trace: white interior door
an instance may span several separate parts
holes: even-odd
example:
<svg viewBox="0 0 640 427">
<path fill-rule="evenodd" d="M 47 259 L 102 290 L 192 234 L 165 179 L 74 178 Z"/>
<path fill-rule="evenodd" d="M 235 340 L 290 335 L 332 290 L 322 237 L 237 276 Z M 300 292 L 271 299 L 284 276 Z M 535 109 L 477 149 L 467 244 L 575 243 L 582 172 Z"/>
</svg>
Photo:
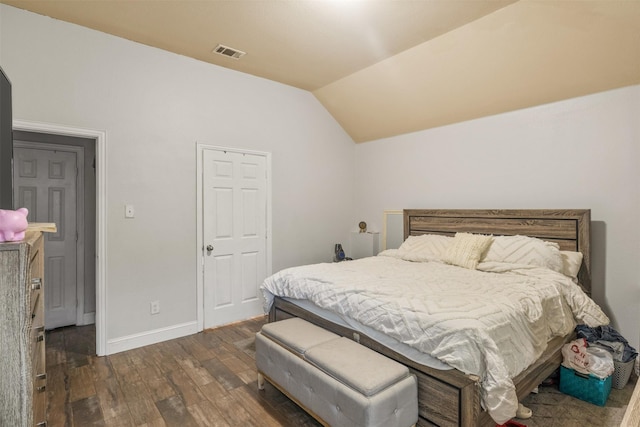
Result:
<svg viewBox="0 0 640 427">
<path fill-rule="evenodd" d="M 202 180 L 203 233 L 204 303 L 204 328 L 226 324 L 256 316 L 262 313 L 262 300 L 259 287 L 266 276 L 267 268 L 266 250 L 267 246 L 267 158 L 263 155 L 222 150 L 207 149 L 203 151 Z"/>
<path fill-rule="evenodd" d="M 14 150 L 14 198 L 16 207 L 26 207 L 29 211 L 28 222 L 54 222 L 57 227 L 57 233 L 45 233 L 45 325 L 47 329 L 76 324 L 77 260 L 77 226 L 76 215 L 77 181 L 77 156 L 75 152 L 43 149 L 23 148 L 16 146 Z"/>
</svg>

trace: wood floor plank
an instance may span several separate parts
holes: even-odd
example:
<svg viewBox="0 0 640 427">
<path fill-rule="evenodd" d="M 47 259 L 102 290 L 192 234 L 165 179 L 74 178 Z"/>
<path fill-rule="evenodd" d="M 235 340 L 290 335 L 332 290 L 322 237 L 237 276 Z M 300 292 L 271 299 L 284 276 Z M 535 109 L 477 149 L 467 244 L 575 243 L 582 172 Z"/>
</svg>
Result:
<svg viewBox="0 0 640 427">
<path fill-rule="evenodd" d="M 52 366 L 66 363 L 66 349 L 64 343 L 64 332 L 60 329 L 56 329 L 47 333 L 46 338 L 46 360 L 48 365 Z"/>
<path fill-rule="evenodd" d="M 226 422 L 223 416 L 218 409 L 212 402 L 205 401 L 186 407 L 200 427 L 230 427 L 230 424 Z"/>
<path fill-rule="evenodd" d="M 111 364 L 109 358 L 103 357 L 100 358 L 96 357 L 92 357 L 89 362 L 91 369 L 93 375 L 94 381 L 100 381 L 112 378 L 115 378 L 115 373 Z"/>
<path fill-rule="evenodd" d="M 219 383 L 227 390 L 230 390 L 241 386 L 245 383 L 218 359 L 213 359 L 202 362 L 203 367 L 207 369 L 212 376 Z"/>
<path fill-rule="evenodd" d="M 95 396 L 96 392 L 93 380 L 93 373 L 90 364 L 86 364 L 79 367 L 74 367 L 69 370 L 70 392 L 70 401 L 72 402 L 92 396 Z"/>
<path fill-rule="evenodd" d="M 218 345 L 219 345 L 221 341 L 219 337 L 214 334 L 209 330 L 205 330 L 192 336 L 194 340 L 198 341 L 201 344 L 208 349 L 216 349 Z"/>
<path fill-rule="evenodd" d="M 130 383 L 137 382 L 141 381 L 141 377 L 135 367 L 131 362 L 127 354 L 125 353 L 118 353 L 109 357 L 112 368 L 115 375 L 121 383 Z"/>
<path fill-rule="evenodd" d="M 137 424 L 136 427 L 173 427 L 167 425 L 162 417 L 160 417 L 149 421 L 142 424 Z"/>
<path fill-rule="evenodd" d="M 143 382 L 146 384 L 151 400 L 155 402 L 169 398 L 178 394 L 177 390 L 168 382 L 164 376 L 144 376 Z"/>
<path fill-rule="evenodd" d="M 91 426 L 104 426 L 105 424 L 99 400 L 95 395 L 71 402 L 71 408 L 73 413 L 74 425 Z"/>
<path fill-rule="evenodd" d="M 145 423 L 149 420 L 154 420 L 162 417 L 155 405 L 153 400 L 150 396 L 146 387 L 142 381 L 139 380 L 134 382 L 120 382 L 120 386 L 134 423 L 137 425 Z"/>
<path fill-rule="evenodd" d="M 132 421 L 127 403 L 124 395 L 116 378 L 113 377 L 102 380 L 100 380 L 95 383 L 96 393 L 99 399 L 103 414 L 106 419 L 113 418 L 127 418 Z"/>
<path fill-rule="evenodd" d="M 234 342 L 233 347 L 229 349 L 229 353 L 230 357 L 221 358 L 221 360 L 228 359 L 237 359 L 238 361 L 243 363 L 247 366 L 255 367 L 255 334 L 253 337 L 239 341 Z"/>
<path fill-rule="evenodd" d="M 117 417 L 105 418 L 104 422 L 106 427 L 136 427 L 128 412 Z"/>
<path fill-rule="evenodd" d="M 132 360 L 133 366 L 138 373 L 141 379 L 146 379 L 151 377 L 155 377 L 159 378 L 163 377 L 165 372 L 158 361 L 160 356 L 149 350 L 143 352 L 141 351 L 136 355 L 135 360 Z"/>
<path fill-rule="evenodd" d="M 168 341 L 158 344 L 164 352 L 168 355 L 177 363 L 177 361 L 186 358 L 193 357 L 184 347 L 183 342 L 187 341 L 189 337 L 182 337 L 174 340 Z"/>
<path fill-rule="evenodd" d="M 255 367 L 255 362 L 251 361 L 253 363 L 248 364 L 243 361 L 240 354 L 241 352 L 237 351 L 235 357 L 225 358 L 220 361 L 232 372 L 237 375 L 240 372 L 246 371 L 248 369 Z"/>
<path fill-rule="evenodd" d="M 126 359 L 129 365 L 138 370 L 141 366 L 150 366 L 157 367 L 156 364 L 149 360 L 149 353 L 151 350 L 149 346 L 148 347 L 144 347 L 133 349 L 129 351 L 125 352 Z"/>
<path fill-rule="evenodd" d="M 206 368 L 204 368 L 200 362 L 196 359 L 189 358 L 178 361 L 181 367 L 185 372 L 194 382 L 198 386 L 205 385 L 213 380 L 213 378 Z"/>
<path fill-rule="evenodd" d="M 277 427 L 281 426 L 281 422 L 277 419 L 273 417 L 269 411 L 265 411 L 265 407 L 261 403 L 254 394 L 250 393 L 247 388 L 249 386 L 243 386 L 229 391 L 236 401 L 241 403 L 244 409 L 251 415 L 253 419 L 259 421 L 261 426 L 270 427 Z"/>
<path fill-rule="evenodd" d="M 231 426 L 247 426 L 260 425 L 258 420 L 253 419 L 251 415 L 247 412 L 241 402 L 238 402 L 234 397 L 229 394 L 226 394 L 212 403 L 217 407 L 224 418 Z"/>
<path fill-rule="evenodd" d="M 172 396 L 168 398 L 157 402 L 156 405 L 166 423 L 173 426 L 190 427 L 198 427 L 197 423 L 186 407 L 183 400 L 178 396 Z"/>
<path fill-rule="evenodd" d="M 165 375 L 167 382 L 174 388 L 185 404 L 187 406 L 206 400 L 205 396 L 199 388 L 183 370 L 179 369 L 170 372 Z"/>
<path fill-rule="evenodd" d="M 62 403 L 48 402 L 50 408 L 52 403 L 56 404 L 55 410 L 49 410 L 47 414 L 47 420 L 48 426 L 62 426 L 69 427 L 73 426 L 73 415 L 72 410 L 71 403 Z"/>
<path fill-rule="evenodd" d="M 213 381 L 205 385 L 200 387 L 204 395 L 208 401 L 213 402 L 225 396 L 228 392 L 218 381 L 214 379 Z"/>
<path fill-rule="evenodd" d="M 255 368 L 252 368 L 245 371 L 238 372 L 237 375 L 245 384 L 252 384 L 257 382 L 257 372 Z"/>
<path fill-rule="evenodd" d="M 165 342 L 165 343 L 156 344 L 150 347 L 148 354 L 149 360 L 154 362 L 162 372 L 169 372 L 180 368 L 169 347 L 169 344 Z"/>
<path fill-rule="evenodd" d="M 198 361 L 208 360 L 216 356 L 216 354 L 214 350 L 205 346 L 198 340 L 193 337 L 195 336 L 190 336 L 177 342 L 184 350 L 188 354 L 189 358 L 194 358 Z"/>
<path fill-rule="evenodd" d="M 232 343 L 223 341 L 218 347 L 216 357 L 220 360 L 237 357 L 238 352 L 238 348 Z"/>
</svg>

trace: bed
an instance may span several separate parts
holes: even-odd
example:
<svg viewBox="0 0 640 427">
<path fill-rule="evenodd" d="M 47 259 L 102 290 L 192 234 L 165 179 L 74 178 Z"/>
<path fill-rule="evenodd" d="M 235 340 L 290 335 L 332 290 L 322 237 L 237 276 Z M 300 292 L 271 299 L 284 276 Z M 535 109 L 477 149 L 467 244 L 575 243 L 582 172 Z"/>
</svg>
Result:
<svg viewBox="0 0 640 427">
<path fill-rule="evenodd" d="M 310 309 L 314 305 L 306 302 L 274 295 L 269 306 L 269 321 L 277 321 L 292 317 L 300 317 L 335 333 L 351 338 L 368 347 L 407 366 L 418 377 L 420 426 L 495 426 L 495 422 L 481 404 L 480 377 L 455 369 L 443 369 L 420 361 L 393 347 L 373 334 L 369 334 L 367 328 L 355 327 L 354 322 L 344 323 L 320 310 Z M 560 250 L 582 252 L 582 262 L 577 277 L 585 294 L 590 294 L 590 210 L 425 210 L 409 209 L 404 211 L 404 237 L 426 235 L 439 235 L 452 236 L 460 232 L 500 236 L 529 236 L 557 244 Z M 575 337 L 571 332 L 565 335 L 553 338 L 539 357 L 524 370 L 512 378 L 518 401 L 526 396 L 559 366 L 562 358 L 561 347 Z"/>
</svg>

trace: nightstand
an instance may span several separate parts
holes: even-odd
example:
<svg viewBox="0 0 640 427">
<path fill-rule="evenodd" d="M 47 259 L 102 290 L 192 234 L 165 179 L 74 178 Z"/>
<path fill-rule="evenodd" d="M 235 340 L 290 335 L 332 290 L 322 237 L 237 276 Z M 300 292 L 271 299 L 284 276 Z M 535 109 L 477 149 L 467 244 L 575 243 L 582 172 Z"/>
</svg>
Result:
<svg viewBox="0 0 640 427">
<path fill-rule="evenodd" d="M 379 232 L 351 232 L 350 239 L 351 253 L 349 254 L 351 258 L 356 259 L 378 255 L 379 249 Z"/>
</svg>

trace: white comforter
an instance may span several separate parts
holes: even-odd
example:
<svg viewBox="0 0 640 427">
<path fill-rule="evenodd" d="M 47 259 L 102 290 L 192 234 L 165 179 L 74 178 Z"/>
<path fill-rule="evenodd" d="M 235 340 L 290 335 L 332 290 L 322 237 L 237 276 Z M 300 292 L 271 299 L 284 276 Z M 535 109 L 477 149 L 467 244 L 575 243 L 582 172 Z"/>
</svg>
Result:
<svg viewBox="0 0 640 427">
<path fill-rule="evenodd" d="M 608 319 L 601 309 L 568 278 L 563 275 L 547 269 L 500 263 L 481 263 L 476 271 L 434 262 L 411 262 L 401 259 L 398 252 L 392 251 L 386 255 L 339 263 L 325 263 L 285 269 L 266 279 L 262 285 L 266 311 L 272 306 L 274 295 L 309 300 L 320 307 L 353 319 L 433 356 L 465 373 L 480 376 L 483 406 L 499 425 L 516 415 L 517 406 L 515 388 L 511 379 L 524 370 L 542 354 L 550 337 L 571 333 L 577 321 L 593 327 L 608 323 Z"/>
</svg>

